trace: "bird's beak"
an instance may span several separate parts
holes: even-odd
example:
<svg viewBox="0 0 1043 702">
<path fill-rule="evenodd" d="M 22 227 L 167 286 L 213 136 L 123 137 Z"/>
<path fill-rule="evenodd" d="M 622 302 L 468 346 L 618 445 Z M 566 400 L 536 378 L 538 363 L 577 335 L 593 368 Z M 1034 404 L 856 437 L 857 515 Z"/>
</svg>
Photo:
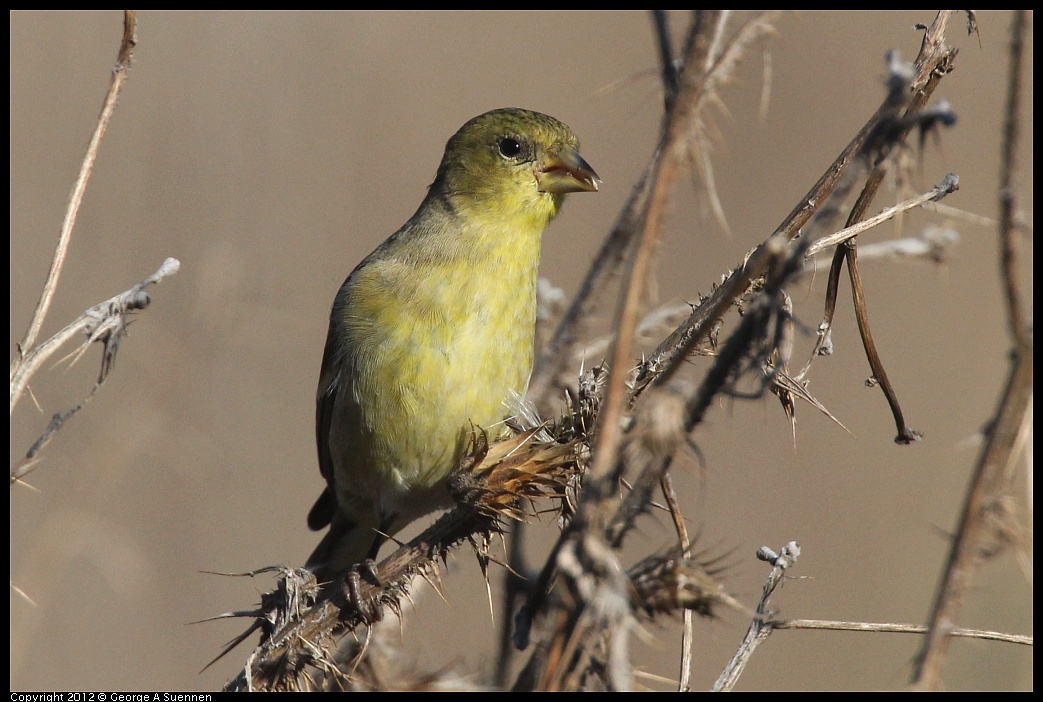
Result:
<svg viewBox="0 0 1043 702">
<path fill-rule="evenodd" d="M 595 171 L 579 154 L 573 147 L 565 146 L 558 153 L 550 155 L 539 164 L 536 170 L 539 191 L 554 194 L 560 194 L 585 191 L 590 192 L 597 191 L 600 179 Z"/>
</svg>

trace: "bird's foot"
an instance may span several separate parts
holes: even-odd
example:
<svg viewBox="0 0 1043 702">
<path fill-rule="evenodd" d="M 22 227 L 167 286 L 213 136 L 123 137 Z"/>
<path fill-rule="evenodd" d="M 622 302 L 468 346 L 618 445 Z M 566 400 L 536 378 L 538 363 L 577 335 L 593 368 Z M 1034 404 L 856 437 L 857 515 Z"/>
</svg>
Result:
<svg viewBox="0 0 1043 702">
<path fill-rule="evenodd" d="M 379 597 L 365 598 L 362 593 L 362 582 L 363 576 L 369 584 L 379 587 L 380 583 L 375 560 L 368 558 L 363 561 L 354 565 L 348 573 L 345 580 L 348 601 L 357 611 L 365 624 L 369 625 L 381 620 L 383 616 L 383 608 L 379 602 Z"/>
</svg>

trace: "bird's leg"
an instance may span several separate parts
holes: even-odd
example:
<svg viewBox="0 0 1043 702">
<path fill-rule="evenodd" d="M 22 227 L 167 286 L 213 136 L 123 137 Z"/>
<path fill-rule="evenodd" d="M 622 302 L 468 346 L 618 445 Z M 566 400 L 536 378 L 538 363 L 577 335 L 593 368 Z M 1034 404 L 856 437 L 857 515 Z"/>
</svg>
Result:
<svg viewBox="0 0 1043 702">
<path fill-rule="evenodd" d="M 386 535 L 394 522 L 395 516 L 391 515 L 383 518 L 379 528 L 366 558 L 353 566 L 347 575 L 345 582 L 349 601 L 361 615 L 366 624 L 371 624 L 382 619 L 383 609 L 375 598 L 367 603 L 361 593 L 361 583 L 363 577 L 374 586 L 379 587 L 381 583 L 376 563 L 376 558 L 382 545 L 388 539 Z"/>
<path fill-rule="evenodd" d="M 379 598 L 373 598 L 367 601 L 361 593 L 361 584 L 364 571 L 368 581 L 378 584 L 376 563 L 372 558 L 368 558 L 352 567 L 345 579 L 348 600 L 360 615 L 364 623 L 369 625 L 381 620 L 383 615 L 383 609 L 379 603 Z"/>
<path fill-rule="evenodd" d="M 383 544 L 387 539 L 386 532 L 392 520 L 386 517 L 382 522 L 368 553 L 366 559 L 370 564 L 374 563 Z M 374 577 L 375 579 L 375 570 Z"/>
</svg>

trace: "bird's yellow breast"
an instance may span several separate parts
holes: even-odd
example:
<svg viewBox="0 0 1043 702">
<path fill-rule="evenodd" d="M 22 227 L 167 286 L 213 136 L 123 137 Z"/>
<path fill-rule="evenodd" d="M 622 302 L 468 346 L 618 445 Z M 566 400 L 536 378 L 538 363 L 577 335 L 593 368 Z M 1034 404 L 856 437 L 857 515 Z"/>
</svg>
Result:
<svg viewBox="0 0 1043 702">
<path fill-rule="evenodd" d="M 449 499 L 440 485 L 466 447 L 474 424 L 497 436 L 508 411 L 503 402 L 512 391 L 524 396 L 532 366 L 535 319 L 535 289 L 542 227 L 486 227 L 472 233 L 455 231 L 452 242 L 439 242 L 439 233 L 429 233 L 424 251 L 434 254 L 421 260 L 397 254 L 399 242 L 391 240 L 354 272 L 342 293 L 339 315 L 345 342 L 349 392 L 344 394 L 338 412 L 345 421 L 334 421 L 332 446 L 341 446 L 337 487 L 344 505 L 360 498 L 378 504 L 381 513 L 426 512 Z M 409 490 L 409 505 L 397 502 Z M 429 499 L 417 499 L 424 489 L 430 490 Z"/>
</svg>

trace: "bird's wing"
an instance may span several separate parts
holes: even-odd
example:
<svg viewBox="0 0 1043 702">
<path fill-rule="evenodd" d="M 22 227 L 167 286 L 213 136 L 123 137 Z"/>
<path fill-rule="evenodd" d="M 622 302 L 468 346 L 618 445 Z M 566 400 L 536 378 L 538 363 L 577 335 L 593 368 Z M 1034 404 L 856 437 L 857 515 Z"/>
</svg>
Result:
<svg viewBox="0 0 1043 702">
<path fill-rule="evenodd" d="M 335 319 L 337 307 L 333 310 L 323 356 L 317 393 L 316 420 L 316 438 L 320 471 L 327 483 L 327 487 L 317 500 L 308 515 L 308 526 L 313 530 L 319 530 L 330 524 L 336 507 L 336 473 L 330 446 L 329 437 L 335 408 L 341 386 L 340 377 L 343 369 L 344 357 L 336 352 L 338 345 L 338 331 Z"/>
</svg>

